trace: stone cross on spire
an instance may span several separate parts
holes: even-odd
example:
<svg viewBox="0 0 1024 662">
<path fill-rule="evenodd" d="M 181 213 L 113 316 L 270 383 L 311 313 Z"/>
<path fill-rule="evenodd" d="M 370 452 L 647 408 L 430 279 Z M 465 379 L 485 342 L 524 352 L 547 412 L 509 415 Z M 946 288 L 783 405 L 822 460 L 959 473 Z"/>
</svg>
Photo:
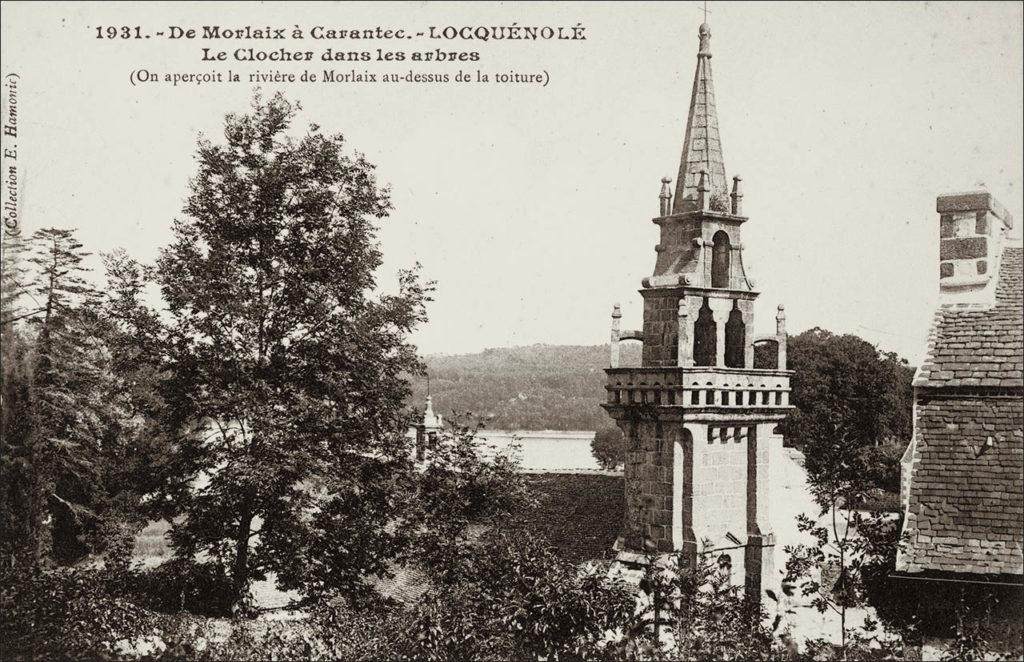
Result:
<svg viewBox="0 0 1024 662">
<path fill-rule="evenodd" d="M 720 140 L 712 77 L 710 43 L 711 32 L 706 22 L 699 27 L 699 50 L 691 97 L 684 144 L 680 164 L 672 210 L 673 215 L 696 208 L 701 171 L 707 171 L 708 184 L 712 198 L 728 196 L 728 188 Z"/>
</svg>

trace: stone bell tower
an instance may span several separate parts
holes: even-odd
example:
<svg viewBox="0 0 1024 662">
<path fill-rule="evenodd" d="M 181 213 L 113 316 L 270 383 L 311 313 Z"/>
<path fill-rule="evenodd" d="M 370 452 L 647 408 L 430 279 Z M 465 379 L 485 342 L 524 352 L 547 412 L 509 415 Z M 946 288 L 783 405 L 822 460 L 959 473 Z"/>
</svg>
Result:
<svg viewBox="0 0 1024 662">
<path fill-rule="evenodd" d="M 662 179 L 659 213 L 652 221 L 661 229 L 653 275 L 642 280 L 643 330 L 621 331 L 618 304 L 612 314 L 611 355 L 605 408 L 625 434 L 628 451 L 625 468 L 626 509 L 623 533 L 617 544 L 621 564 L 640 562 L 646 554 L 682 551 L 694 559 L 700 549 L 711 552 L 721 566 L 731 568 L 733 579 L 758 596 L 774 578 L 774 538 L 768 518 L 768 478 L 769 448 L 783 443 L 775 427 L 789 412 L 790 371 L 786 371 L 786 337 L 783 307 L 779 305 L 774 335 L 753 336 L 753 304 L 759 293 L 744 267 L 742 233 L 744 223 L 741 177 L 735 176 L 728 190 L 712 82 L 709 26 L 699 27 L 699 50 L 679 171 L 674 193 L 669 178 Z M 641 367 L 619 367 L 619 341 L 635 340 L 643 343 Z M 758 355 L 763 365 L 755 365 L 755 346 L 766 346 Z"/>
</svg>

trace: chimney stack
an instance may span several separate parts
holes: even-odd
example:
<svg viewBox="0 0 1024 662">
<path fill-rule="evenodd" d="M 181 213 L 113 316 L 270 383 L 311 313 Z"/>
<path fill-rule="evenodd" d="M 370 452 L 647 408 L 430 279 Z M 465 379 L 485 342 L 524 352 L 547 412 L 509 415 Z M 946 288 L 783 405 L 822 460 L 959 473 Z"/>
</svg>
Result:
<svg viewBox="0 0 1024 662">
<path fill-rule="evenodd" d="M 998 201 L 986 190 L 938 195 L 935 208 L 940 215 L 940 261 L 939 270 L 940 298 L 942 303 L 990 303 L 994 301 L 996 276 L 1004 238 L 1013 225 L 1013 218 Z"/>
</svg>

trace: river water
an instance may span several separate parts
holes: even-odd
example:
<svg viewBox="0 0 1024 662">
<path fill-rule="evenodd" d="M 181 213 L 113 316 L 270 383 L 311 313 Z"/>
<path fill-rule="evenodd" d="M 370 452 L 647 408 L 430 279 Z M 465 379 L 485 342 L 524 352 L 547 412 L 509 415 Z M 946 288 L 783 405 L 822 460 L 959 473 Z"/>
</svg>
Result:
<svg viewBox="0 0 1024 662">
<path fill-rule="evenodd" d="M 482 443 L 492 446 L 496 450 L 508 449 L 515 443 L 519 445 L 518 453 L 523 471 L 530 472 L 600 472 L 601 468 L 591 452 L 591 442 L 594 436 L 594 431 L 513 431 L 484 429 L 478 432 L 478 437 Z"/>
</svg>

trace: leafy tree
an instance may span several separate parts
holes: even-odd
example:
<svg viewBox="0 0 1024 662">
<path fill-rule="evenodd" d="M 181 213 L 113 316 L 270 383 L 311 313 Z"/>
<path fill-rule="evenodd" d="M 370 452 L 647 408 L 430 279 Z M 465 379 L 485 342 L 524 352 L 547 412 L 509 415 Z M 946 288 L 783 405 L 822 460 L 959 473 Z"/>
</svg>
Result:
<svg viewBox="0 0 1024 662">
<path fill-rule="evenodd" d="M 130 257 L 122 248 L 102 256 L 106 277 L 106 285 L 100 309 L 103 336 L 110 353 L 110 368 L 122 410 L 103 450 L 105 466 L 103 476 L 106 491 L 110 496 L 109 513 L 99 534 L 105 548 L 107 564 L 126 565 L 130 560 L 135 535 L 145 525 L 149 511 L 143 499 L 157 488 L 160 471 L 166 464 L 170 448 L 159 426 L 163 403 L 159 390 L 166 375 L 163 366 L 166 333 L 158 314 L 143 301 L 144 289 L 152 283 L 153 270 Z"/>
<path fill-rule="evenodd" d="M 3 563 L 20 556 L 32 546 L 33 519 L 28 516 L 36 499 L 34 495 L 29 454 L 32 412 L 31 386 L 32 382 L 32 338 L 22 327 L 24 323 L 18 300 L 25 293 L 21 281 L 25 271 L 19 258 L 24 254 L 26 244 L 18 237 L 4 232 L 0 265 L 0 376 L 0 540 Z"/>
<path fill-rule="evenodd" d="M 406 499 L 400 531 L 405 547 L 400 560 L 417 566 L 427 572 L 433 582 L 452 583 L 463 579 L 467 559 L 479 553 L 472 538 L 482 530 L 508 528 L 513 515 L 538 505 L 519 469 L 516 445 L 500 450 L 482 443 L 477 436 L 478 426 L 467 425 L 454 416 L 448 423 L 451 429 L 441 434 L 416 471 L 408 475 L 408 482 L 401 488 Z"/>
<path fill-rule="evenodd" d="M 372 166 L 362 155 L 348 155 L 342 135 L 324 135 L 314 124 L 298 139 L 288 134 L 299 108 L 278 95 L 266 101 L 257 94 L 249 114 L 226 116 L 223 144 L 200 139 L 197 152 L 198 169 L 181 218 L 174 223 L 174 241 L 160 253 L 156 275 L 169 311 L 168 379 L 163 390 L 165 430 L 177 446 L 162 490 L 167 515 L 184 515 L 171 530 L 176 553 L 188 557 L 201 551 L 228 569 L 240 600 L 252 579 L 276 570 L 288 585 L 317 592 L 327 585 L 340 586 L 380 567 L 376 559 L 388 546 L 387 513 L 395 506 L 386 477 L 405 453 L 403 403 L 409 392 L 404 376 L 421 368 L 406 335 L 424 319 L 430 289 L 411 270 L 400 273 L 398 293 L 371 297 L 381 257 L 374 224 L 391 209 L 387 190 L 376 185 Z M 295 572 L 294 558 L 312 561 L 327 542 L 337 546 L 328 568 L 312 562 L 307 572 Z"/>
<path fill-rule="evenodd" d="M 813 543 L 786 546 L 787 559 L 784 589 L 789 595 L 797 587 L 818 611 L 835 613 L 840 619 L 841 642 L 837 648 L 824 639 L 807 641 L 809 649 L 826 656 L 844 659 L 892 655 L 898 653 L 902 645 L 900 638 L 884 634 L 873 619 L 866 619 L 864 629 L 850 627 L 847 618 L 850 609 L 866 607 L 872 588 L 877 588 L 881 573 L 886 573 L 895 559 L 897 539 L 882 532 L 898 525 L 877 514 L 867 517 L 853 507 L 863 502 L 874 486 L 865 453 L 855 442 L 856 431 L 843 427 L 843 423 L 817 417 L 809 429 L 816 439 L 814 456 L 809 454 L 806 465 L 810 490 L 820 509 L 818 518 L 827 517 L 825 526 L 805 514 L 798 515 L 798 530 L 811 536 Z M 873 532 L 872 535 L 857 535 L 858 531 Z"/>
<path fill-rule="evenodd" d="M 784 424 L 787 441 L 803 449 L 809 471 L 823 474 L 836 467 L 835 430 L 842 430 L 842 444 L 852 453 L 887 442 L 899 447 L 891 453 L 868 453 L 860 460 L 877 480 L 876 487 L 893 487 L 892 475 L 899 472 L 899 457 L 909 440 L 912 429 L 911 414 L 913 399 L 911 384 L 913 370 L 894 353 L 882 353 L 873 345 L 853 335 L 835 335 L 817 327 L 788 340 L 788 367 L 793 370 L 791 403 L 796 407 Z"/>
<path fill-rule="evenodd" d="M 522 534 L 510 536 L 492 532 L 478 543 L 476 553 L 465 557 L 461 581 L 436 585 L 421 600 L 410 623 L 402 653 L 413 659 L 585 659 L 594 657 L 602 648 L 605 633 L 624 621 L 633 608 L 633 598 L 620 587 L 608 582 L 604 573 L 592 565 L 582 569 L 552 553 L 543 540 Z"/>
<path fill-rule="evenodd" d="M 795 371 L 791 401 L 798 411 L 787 421 L 786 434 L 796 445 L 804 446 L 813 445 L 816 420 L 824 417 L 840 423 L 848 432 L 849 440 L 858 446 L 874 445 L 887 440 L 908 440 L 912 429 L 911 414 L 913 397 L 911 385 L 913 370 L 895 353 L 879 351 L 875 346 L 853 335 L 836 335 L 819 328 L 815 328 L 788 339 L 788 368 Z"/>
<path fill-rule="evenodd" d="M 625 461 L 625 442 L 623 433 L 618 427 L 612 426 L 601 429 L 596 432 L 591 444 L 592 453 L 602 468 L 608 470 L 613 470 L 621 468 Z"/>
<path fill-rule="evenodd" d="M 142 390 L 139 378 L 142 363 L 118 331 L 110 298 L 99 295 L 87 280 L 83 260 L 88 256 L 70 229 L 44 228 L 19 245 L 13 255 L 30 254 L 29 268 L 6 264 L 3 336 L 4 382 L 2 466 L 4 489 L 5 551 L 34 566 L 52 559 L 70 563 L 91 552 L 119 550 L 123 562 L 131 545 L 128 531 L 119 536 L 125 513 L 136 510 L 141 492 L 134 479 L 150 457 L 140 449 L 144 421 L 131 395 Z M 28 300 L 24 313 L 12 316 L 5 313 L 18 310 L 20 300 Z M 111 280 L 114 296 L 123 289 Z"/>
<path fill-rule="evenodd" d="M 732 584 L 729 570 L 704 550 L 693 563 L 682 554 L 664 557 L 649 556 L 639 586 L 640 591 L 639 608 L 618 624 L 623 636 L 613 647 L 614 657 L 621 659 L 667 659 L 708 660 L 731 659 L 778 659 L 779 653 L 773 635 L 781 619 L 777 617 L 771 627 L 766 623 L 767 617 L 758 599 L 748 596 L 741 587 Z M 704 540 L 704 549 L 709 548 L 709 542 Z"/>
</svg>

